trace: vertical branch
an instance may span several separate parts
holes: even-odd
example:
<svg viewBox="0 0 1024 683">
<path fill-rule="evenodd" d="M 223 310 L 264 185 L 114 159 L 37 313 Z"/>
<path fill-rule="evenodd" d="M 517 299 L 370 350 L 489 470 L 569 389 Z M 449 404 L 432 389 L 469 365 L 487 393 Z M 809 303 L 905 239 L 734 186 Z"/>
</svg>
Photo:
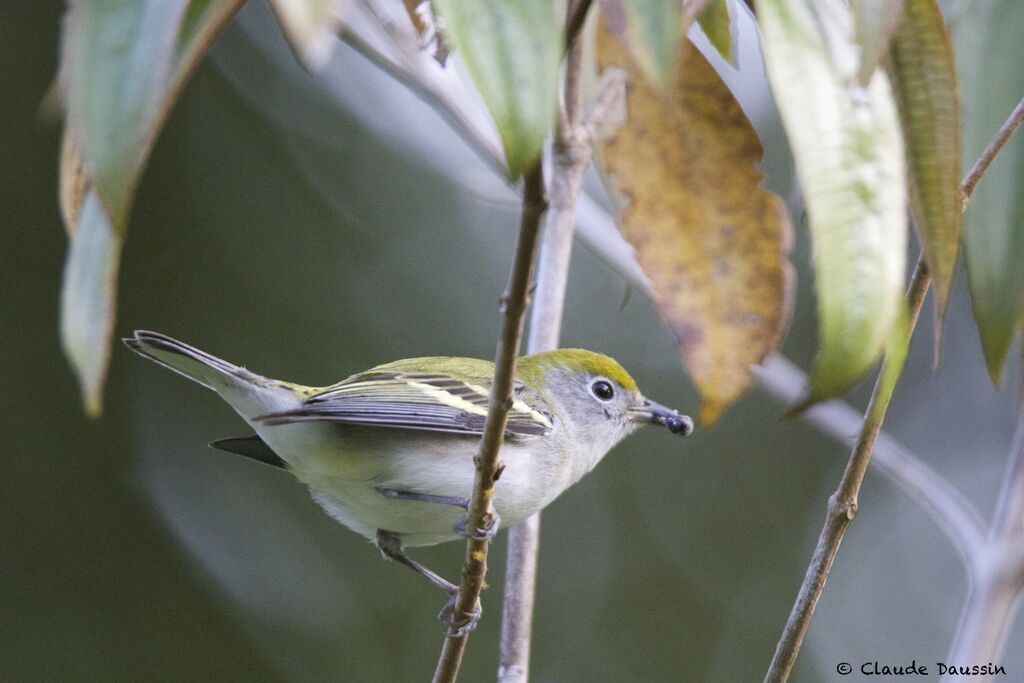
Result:
<svg viewBox="0 0 1024 683">
<path fill-rule="evenodd" d="M 568 133 L 574 126 L 569 113 L 573 108 L 566 101 L 559 116 L 556 132 L 549 207 L 539 254 L 536 300 L 531 315 L 527 354 L 558 348 L 571 252 L 575 217 L 575 200 L 585 167 L 578 170 L 565 164 L 565 149 Z M 524 683 L 528 678 L 532 623 L 540 538 L 540 512 L 509 531 L 507 564 L 498 679 L 501 683 Z M 570 89 L 569 83 L 578 80 L 581 43 L 577 41 L 569 51 L 565 80 L 565 99 L 577 97 L 578 87 Z"/>
<path fill-rule="evenodd" d="M 884 365 L 872 395 L 858 439 L 837 490 L 829 499 L 828 514 L 796 600 L 778 643 L 764 683 L 781 683 L 787 680 L 846 529 L 857 512 L 857 496 L 870 459 L 875 439 L 881 429 L 894 387 L 885 392 L 882 380 L 885 370 Z M 979 593 L 973 587 L 958 630 L 957 642 L 964 642 L 965 623 L 973 623 L 987 632 L 988 625 L 999 623 L 998 638 L 986 637 L 984 641 L 995 644 L 993 652 L 997 651 L 1005 640 L 1005 632 L 1013 612 L 1014 600 L 1005 601 L 1004 576 L 1014 578 L 1017 587 L 1013 595 L 1018 595 L 1024 576 L 1024 553 L 1010 553 L 1005 541 L 995 556 L 977 560 L 972 568 L 972 580 L 986 579 L 985 590 Z M 960 190 L 964 208 L 977 184 L 1014 132 L 1024 120 L 1024 100 L 1021 101 L 990 141 L 961 183 Z M 930 282 L 923 260 L 919 260 L 908 294 L 910 314 L 907 337 L 909 343 Z M 1024 499 L 1014 508 L 1024 509 Z M 1024 498 L 1024 485 L 1018 493 Z M 1010 555 L 1018 561 L 1008 562 Z"/>
<path fill-rule="evenodd" d="M 528 679 L 531 644 L 531 634 L 535 597 L 540 538 L 541 519 L 539 511 L 508 531 L 508 554 L 506 566 L 505 588 L 502 620 L 499 664 L 497 678 L 500 683 L 525 683 Z"/>
<path fill-rule="evenodd" d="M 553 142 L 553 165 L 550 186 L 550 202 L 539 254 L 536 302 L 532 308 L 527 353 L 535 353 L 558 348 L 572 247 L 577 205 L 583 178 L 591 157 L 591 139 L 581 119 L 582 97 L 580 86 L 582 43 L 574 38 L 583 25 L 589 1 L 567 3 L 567 43 L 569 47 L 566 63 L 562 99 Z M 508 551 L 498 679 L 499 683 L 525 683 L 528 678 L 532 623 L 540 536 L 540 512 L 508 531 Z"/>
<path fill-rule="evenodd" d="M 529 295 L 529 288 L 540 222 L 547 205 L 541 159 L 524 176 L 523 208 L 519 236 L 508 285 L 502 299 L 503 320 L 496 353 L 495 370 L 486 422 L 478 454 L 475 459 L 476 473 L 466 526 L 469 536 L 460 589 L 452 605 L 453 623 L 448 630 L 433 679 L 435 683 L 452 683 L 457 677 L 469 635 L 465 629 L 455 626 L 459 619 L 476 613 L 486 573 L 489 538 L 486 534 L 473 532 L 491 528 L 495 520 L 493 508 L 494 485 L 503 468 L 499 453 L 513 400 L 514 376 Z"/>
</svg>

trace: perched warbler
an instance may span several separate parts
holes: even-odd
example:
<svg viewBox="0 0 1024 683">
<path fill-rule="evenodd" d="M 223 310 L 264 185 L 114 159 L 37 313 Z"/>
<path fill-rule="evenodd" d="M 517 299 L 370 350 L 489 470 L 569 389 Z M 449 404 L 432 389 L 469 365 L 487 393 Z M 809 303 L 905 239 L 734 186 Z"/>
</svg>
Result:
<svg viewBox="0 0 1024 683">
<path fill-rule="evenodd" d="M 310 489 L 313 497 L 335 520 L 374 541 L 384 556 L 410 566 L 452 595 L 458 588 L 405 555 L 404 548 L 453 540 L 466 534 L 464 520 L 475 475 L 474 457 L 485 422 L 494 363 L 470 358 L 434 357 L 400 360 L 372 368 L 327 387 L 311 387 L 265 378 L 159 333 L 138 331 L 124 342 L 136 352 L 217 392 L 248 422 L 257 435 L 214 442 L 210 445 L 288 470 Z M 656 423 L 684 436 L 692 431 L 691 419 L 643 397 L 631 376 L 612 358 L 586 350 L 564 349 L 520 357 L 502 457 L 506 467 L 495 487 L 494 510 L 510 526 L 540 510 L 592 469 L 613 446 L 643 423 Z"/>
</svg>

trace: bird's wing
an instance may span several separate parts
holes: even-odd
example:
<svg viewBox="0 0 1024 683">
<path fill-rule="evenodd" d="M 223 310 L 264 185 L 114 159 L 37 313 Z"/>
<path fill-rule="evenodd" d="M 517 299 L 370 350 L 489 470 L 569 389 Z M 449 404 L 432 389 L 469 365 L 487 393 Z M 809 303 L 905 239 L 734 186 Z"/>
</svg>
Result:
<svg viewBox="0 0 1024 683">
<path fill-rule="evenodd" d="M 489 399 L 487 386 L 490 380 L 483 372 L 476 373 L 420 372 L 403 370 L 401 365 L 393 364 L 362 373 L 308 396 L 299 408 L 262 415 L 256 419 L 268 425 L 274 425 L 310 421 L 327 421 L 348 424 L 412 429 L 473 435 L 482 434 L 488 409 Z M 535 437 L 548 434 L 553 425 L 552 416 L 543 400 L 521 382 L 517 382 L 514 403 L 509 413 L 506 434 L 517 437 Z"/>
</svg>

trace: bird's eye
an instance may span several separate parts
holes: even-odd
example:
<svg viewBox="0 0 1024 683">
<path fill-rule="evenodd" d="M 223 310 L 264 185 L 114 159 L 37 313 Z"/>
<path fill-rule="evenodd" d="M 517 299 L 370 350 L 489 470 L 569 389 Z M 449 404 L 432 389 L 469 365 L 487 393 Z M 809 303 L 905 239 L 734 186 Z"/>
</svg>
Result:
<svg viewBox="0 0 1024 683">
<path fill-rule="evenodd" d="M 593 382 L 590 386 L 591 391 L 596 398 L 603 401 L 610 401 L 614 395 L 614 390 L 610 382 L 602 379 Z"/>
</svg>

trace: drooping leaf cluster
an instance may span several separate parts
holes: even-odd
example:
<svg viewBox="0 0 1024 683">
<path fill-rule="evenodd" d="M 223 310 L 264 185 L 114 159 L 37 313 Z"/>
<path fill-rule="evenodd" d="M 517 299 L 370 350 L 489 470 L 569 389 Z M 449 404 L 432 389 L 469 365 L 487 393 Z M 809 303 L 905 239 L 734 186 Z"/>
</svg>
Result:
<svg viewBox="0 0 1024 683">
<path fill-rule="evenodd" d="M 842 393 L 862 378 L 889 349 L 905 344 L 904 296 L 910 223 L 914 225 L 934 287 L 939 336 L 962 243 L 975 314 L 990 370 L 995 380 L 1024 311 L 1024 241 L 1018 228 L 1023 196 L 1012 179 L 1023 153 L 1016 143 L 983 186 L 962 232 L 961 162 L 965 151 L 958 66 L 972 98 L 1016 101 L 1024 90 L 1019 71 L 1008 66 L 992 79 L 985 72 L 985 44 L 958 62 L 938 0 L 756 0 L 603 0 L 590 11 L 587 31 L 596 70 L 624 69 L 629 82 L 621 124 L 606 128 L 597 150 L 602 174 L 618 213 L 619 224 L 653 283 L 655 301 L 677 340 L 686 368 L 702 396 L 702 420 L 712 423 L 751 384 L 751 367 L 778 347 L 794 296 L 789 251 L 793 223 L 781 199 L 762 187 L 760 141 L 721 73 L 734 65 L 736 26 L 745 16 L 757 22 L 767 78 L 793 153 L 811 235 L 820 342 L 808 397 L 812 402 Z M 62 83 L 66 109 L 60 200 L 70 239 L 62 295 L 61 334 L 90 414 L 98 414 L 112 337 L 119 262 L 134 192 L 153 142 L 189 75 L 244 0 L 80 0 L 69 5 L 63 41 Z M 515 180 L 541 156 L 557 114 L 559 70 L 565 51 L 560 23 L 549 0 L 435 0 L 429 8 L 446 50 L 474 83 L 499 132 L 510 178 Z M 324 68 L 344 17 L 339 0 L 271 0 L 285 35 L 307 68 Z M 1012 2 L 985 9 L 986 41 L 1013 40 L 1024 15 Z M 702 32 L 717 54 L 704 55 L 691 39 Z M 967 134 L 967 152 L 980 152 L 979 136 Z M 403 3 L 422 30 L 413 1 Z"/>
</svg>

